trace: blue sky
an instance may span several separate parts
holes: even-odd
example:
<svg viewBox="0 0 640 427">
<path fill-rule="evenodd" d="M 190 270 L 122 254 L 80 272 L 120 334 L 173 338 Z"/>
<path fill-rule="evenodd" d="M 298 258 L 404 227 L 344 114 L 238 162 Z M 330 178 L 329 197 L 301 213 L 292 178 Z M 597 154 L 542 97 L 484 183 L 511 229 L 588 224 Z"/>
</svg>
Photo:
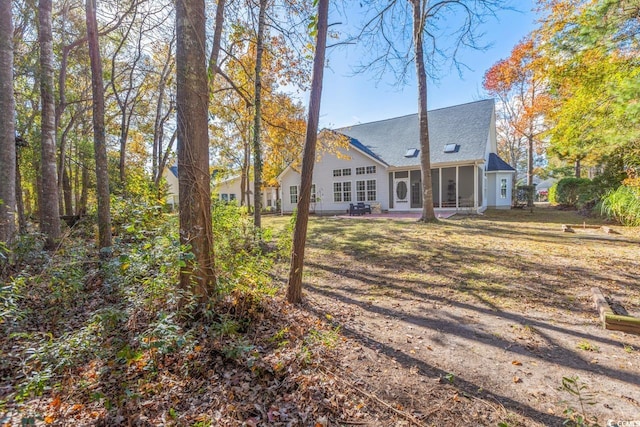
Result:
<svg viewBox="0 0 640 427">
<path fill-rule="evenodd" d="M 328 53 L 329 67 L 325 69 L 321 107 L 320 128 L 334 128 L 396 117 L 417 112 L 417 90 L 414 74 L 414 65 L 410 67 L 411 74 L 406 84 L 402 86 L 394 85 L 395 79 L 393 75 L 385 76 L 382 81 L 377 81 L 372 74 L 361 74 L 353 75 L 353 67 L 358 63 L 357 48 L 333 48 Z M 443 67 L 438 82 L 428 81 L 428 109 L 435 109 L 468 102 L 487 97 L 482 90 L 482 81 L 485 71 L 499 60 L 508 57 L 513 46 L 531 31 L 535 25 L 535 15 L 531 10 L 533 6 L 533 0 L 517 0 L 513 2 L 518 11 L 508 10 L 499 12 L 497 17 L 484 24 L 482 30 L 485 34 L 481 42 L 492 45 L 485 51 L 466 50 L 458 57 L 472 70 L 463 70 L 461 78 L 455 68 Z"/>
</svg>

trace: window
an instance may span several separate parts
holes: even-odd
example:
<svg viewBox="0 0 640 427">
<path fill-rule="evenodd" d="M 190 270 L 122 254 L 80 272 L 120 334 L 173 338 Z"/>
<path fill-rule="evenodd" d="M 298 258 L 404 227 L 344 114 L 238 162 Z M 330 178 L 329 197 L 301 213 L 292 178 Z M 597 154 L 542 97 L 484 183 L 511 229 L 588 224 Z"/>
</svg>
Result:
<svg viewBox="0 0 640 427">
<path fill-rule="evenodd" d="M 411 148 L 406 151 L 405 156 L 406 158 L 410 158 L 418 156 L 419 150 L 415 148 Z"/>
<path fill-rule="evenodd" d="M 220 194 L 220 197 L 222 201 L 228 201 L 229 199 L 228 194 L 224 193 Z"/>
<path fill-rule="evenodd" d="M 351 182 L 335 182 L 333 187 L 334 191 L 334 202 L 351 202 Z"/>
<path fill-rule="evenodd" d="M 370 201 L 374 201 L 377 199 L 376 188 L 376 180 L 367 180 L 367 200 Z"/>
<path fill-rule="evenodd" d="M 342 169 L 336 169 L 334 170 L 333 171 L 333 175 L 334 177 L 338 177 L 342 176 Z"/>
<path fill-rule="evenodd" d="M 316 201 L 316 185 L 314 184 L 312 184 L 311 189 L 310 201 L 311 203 L 315 203 Z"/>
<path fill-rule="evenodd" d="M 377 173 L 376 172 L 376 166 L 374 165 L 370 166 L 362 167 L 357 167 L 356 170 L 356 175 L 373 174 Z"/>
<path fill-rule="evenodd" d="M 446 144 L 444 148 L 444 152 L 447 153 L 455 153 L 459 151 L 460 146 L 454 143 L 450 143 L 452 144 Z"/>
<path fill-rule="evenodd" d="M 297 204 L 298 202 L 298 191 L 297 186 L 291 186 L 289 187 L 290 197 L 290 202 L 293 204 Z"/>
<path fill-rule="evenodd" d="M 366 192 L 365 181 L 361 180 L 357 181 L 356 182 L 356 201 L 358 202 L 362 202 L 366 201 Z"/>
<path fill-rule="evenodd" d="M 229 200 L 231 201 L 236 200 L 236 194 L 234 193 L 230 193 L 229 196 Z"/>
<path fill-rule="evenodd" d="M 507 179 L 505 178 L 501 178 L 500 193 L 500 197 L 504 199 L 508 198 L 507 197 Z"/>
<path fill-rule="evenodd" d="M 342 169 L 342 175 L 345 176 L 351 176 L 351 168 L 344 168 L 346 169 Z"/>
<path fill-rule="evenodd" d="M 377 200 L 376 180 L 360 180 L 356 182 L 356 201 L 359 202 L 369 201 L 373 201 Z"/>
</svg>

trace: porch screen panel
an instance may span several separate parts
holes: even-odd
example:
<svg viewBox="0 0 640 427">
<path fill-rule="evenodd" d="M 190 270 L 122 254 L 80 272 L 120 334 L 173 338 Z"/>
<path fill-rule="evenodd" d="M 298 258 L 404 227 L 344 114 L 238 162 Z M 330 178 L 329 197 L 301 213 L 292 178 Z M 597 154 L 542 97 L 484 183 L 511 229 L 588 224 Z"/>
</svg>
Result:
<svg viewBox="0 0 640 427">
<path fill-rule="evenodd" d="M 442 201 L 443 207 L 456 207 L 456 190 L 457 186 L 456 177 L 456 167 L 452 167 L 448 168 L 442 168 L 442 182 L 440 187 L 442 192 Z"/>
<path fill-rule="evenodd" d="M 460 206 L 468 207 L 473 206 L 474 202 L 474 166 L 463 166 L 459 168 L 459 175 L 458 194 L 460 201 Z"/>
<path fill-rule="evenodd" d="M 422 208 L 422 193 L 421 170 L 411 170 L 410 173 L 410 187 L 411 191 L 410 208 Z"/>
<path fill-rule="evenodd" d="M 439 206 L 440 196 L 440 192 L 439 169 L 431 169 L 432 186 L 433 198 L 433 203 L 435 208 L 441 207 Z"/>
</svg>

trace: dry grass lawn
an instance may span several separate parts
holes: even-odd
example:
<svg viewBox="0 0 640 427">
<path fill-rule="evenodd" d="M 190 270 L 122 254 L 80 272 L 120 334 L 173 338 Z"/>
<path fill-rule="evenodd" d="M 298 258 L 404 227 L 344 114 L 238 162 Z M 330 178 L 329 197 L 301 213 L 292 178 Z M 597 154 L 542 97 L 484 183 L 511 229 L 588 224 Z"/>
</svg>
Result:
<svg viewBox="0 0 640 427">
<path fill-rule="evenodd" d="M 342 374 L 352 385 L 399 410 L 396 420 L 404 419 L 408 423 L 455 425 L 460 422 L 487 425 L 558 425 L 578 412 L 603 424 L 611 420 L 640 420 L 640 337 L 602 329 L 591 299 L 591 288 L 596 286 L 631 314 L 640 317 L 640 230 L 613 227 L 620 234 L 608 234 L 596 228 L 576 229 L 576 233 L 562 233 L 561 224 L 599 224 L 597 220 L 580 217 L 576 213 L 537 207 L 533 213 L 526 210 L 490 211 L 483 216 L 453 217 L 436 224 L 418 224 L 415 220 L 315 217 L 310 222 L 305 269 L 305 296 L 309 307 L 340 328 L 345 338 Z M 582 406 L 579 398 L 566 391 L 559 390 L 563 377 L 577 377 L 596 404 Z M 277 217 L 267 220 L 275 228 L 283 227 L 288 218 Z"/>
</svg>

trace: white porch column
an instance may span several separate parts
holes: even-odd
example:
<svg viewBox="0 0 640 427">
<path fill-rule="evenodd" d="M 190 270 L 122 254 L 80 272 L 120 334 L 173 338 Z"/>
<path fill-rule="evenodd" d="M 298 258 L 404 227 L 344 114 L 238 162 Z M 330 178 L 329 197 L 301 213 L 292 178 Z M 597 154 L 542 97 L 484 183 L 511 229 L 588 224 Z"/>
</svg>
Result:
<svg viewBox="0 0 640 427">
<path fill-rule="evenodd" d="M 477 213 L 478 205 L 478 167 L 476 163 L 474 163 L 474 171 L 473 169 L 474 177 L 474 209 Z"/>
<path fill-rule="evenodd" d="M 438 169 L 439 177 L 439 196 L 438 207 L 441 208 L 442 206 L 442 195 L 443 191 L 442 174 L 442 168 L 440 168 Z"/>
<path fill-rule="evenodd" d="M 456 200 L 456 210 L 458 210 L 459 206 L 459 166 L 456 165 L 456 196 L 455 194 Z"/>
</svg>

